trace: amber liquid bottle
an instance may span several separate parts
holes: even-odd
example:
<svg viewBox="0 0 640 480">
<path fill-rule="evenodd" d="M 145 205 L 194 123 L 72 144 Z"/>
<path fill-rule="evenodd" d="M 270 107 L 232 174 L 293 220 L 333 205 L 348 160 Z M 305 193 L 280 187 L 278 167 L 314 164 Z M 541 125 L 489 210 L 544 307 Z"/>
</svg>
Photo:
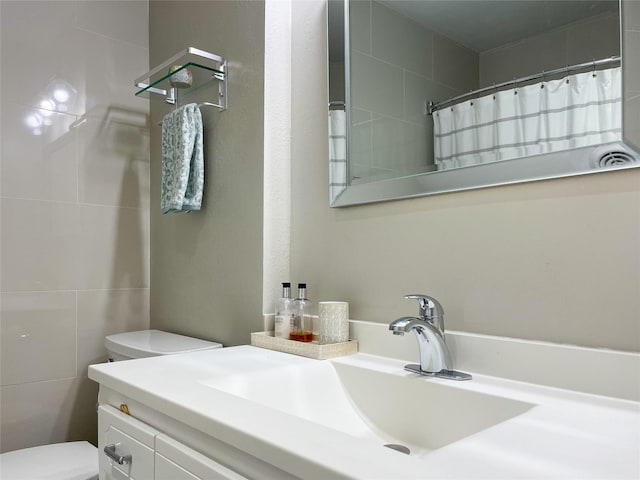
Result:
<svg viewBox="0 0 640 480">
<path fill-rule="evenodd" d="M 311 342 L 313 339 L 313 304 L 306 296 L 306 283 L 298 283 L 298 296 L 293 302 L 294 320 L 292 329 L 289 336 L 289 339 L 303 342 Z"/>
</svg>

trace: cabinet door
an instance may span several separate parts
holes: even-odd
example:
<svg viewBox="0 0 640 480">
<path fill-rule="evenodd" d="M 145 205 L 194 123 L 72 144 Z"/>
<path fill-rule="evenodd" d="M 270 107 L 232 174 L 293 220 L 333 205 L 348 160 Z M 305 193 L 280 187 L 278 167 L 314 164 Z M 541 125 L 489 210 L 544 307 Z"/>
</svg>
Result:
<svg viewBox="0 0 640 480">
<path fill-rule="evenodd" d="M 154 480 L 247 480 L 246 478 L 215 461 L 199 453 L 179 442 L 163 434 L 159 434 L 156 438 L 155 469 L 156 476 Z"/>
<path fill-rule="evenodd" d="M 155 437 L 158 431 L 139 421 L 109 406 L 100 406 L 98 411 L 99 445 L 99 467 L 101 480 L 149 480 L 154 478 L 154 449 Z"/>
</svg>

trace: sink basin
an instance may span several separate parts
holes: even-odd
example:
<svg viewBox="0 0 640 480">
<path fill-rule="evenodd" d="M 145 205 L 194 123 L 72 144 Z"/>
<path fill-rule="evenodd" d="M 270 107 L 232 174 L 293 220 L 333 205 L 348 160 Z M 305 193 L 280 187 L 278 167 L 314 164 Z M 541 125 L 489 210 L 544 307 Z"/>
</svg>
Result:
<svg viewBox="0 0 640 480">
<path fill-rule="evenodd" d="M 413 456 L 420 456 L 521 414 L 532 408 L 533 404 L 478 392 L 446 383 L 447 381 L 421 377 L 403 372 L 393 373 L 344 363 L 327 361 L 313 361 L 308 363 L 286 366 L 258 372 L 217 378 L 201 382 L 208 386 L 305 420 L 378 444 L 399 444 L 409 448 Z"/>
</svg>

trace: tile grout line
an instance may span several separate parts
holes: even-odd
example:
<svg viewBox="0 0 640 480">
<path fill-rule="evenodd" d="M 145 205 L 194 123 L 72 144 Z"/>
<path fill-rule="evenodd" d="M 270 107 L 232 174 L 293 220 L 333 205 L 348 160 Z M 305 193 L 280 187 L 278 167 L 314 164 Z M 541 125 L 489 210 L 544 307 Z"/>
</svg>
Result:
<svg viewBox="0 0 640 480">
<path fill-rule="evenodd" d="M 0 196 L 1 199 L 10 200 L 30 201 L 34 202 L 49 203 L 63 205 L 74 206 L 85 206 L 94 207 L 113 208 L 131 210 L 138 210 L 147 211 L 148 207 L 142 206 L 137 207 L 133 206 L 110 205 L 106 204 L 93 203 L 74 201 L 67 201 L 44 199 L 31 198 L 27 197 L 7 196 Z M 76 195 L 79 195 L 76 189 Z"/>
<path fill-rule="evenodd" d="M 146 287 L 131 287 L 109 288 L 98 288 L 76 289 L 66 289 L 36 290 L 9 290 L 0 292 L 2 294 L 22 294 L 45 293 L 76 293 L 93 292 L 91 293 L 100 292 L 122 292 L 135 291 L 139 290 L 142 291 L 150 289 L 147 285 Z"/>
</svg>

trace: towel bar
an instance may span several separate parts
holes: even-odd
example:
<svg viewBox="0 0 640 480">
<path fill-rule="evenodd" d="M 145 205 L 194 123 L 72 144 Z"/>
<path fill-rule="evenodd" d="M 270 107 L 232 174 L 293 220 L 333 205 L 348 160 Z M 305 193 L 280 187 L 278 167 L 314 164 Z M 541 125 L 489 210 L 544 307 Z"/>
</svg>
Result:
<svg viewBox="0 0 640 480">
<path fill-rule="evenodd" d="M 220 105 L 209 102 L 202 102 L 197 104 L 198 108 L 205 106 L 216 107 L 220 109 Z M 160 121 L 156 123 L 158 124 L 156 125 L 160 126 L 162 125 L 162 121 Z"/>
</svg>

